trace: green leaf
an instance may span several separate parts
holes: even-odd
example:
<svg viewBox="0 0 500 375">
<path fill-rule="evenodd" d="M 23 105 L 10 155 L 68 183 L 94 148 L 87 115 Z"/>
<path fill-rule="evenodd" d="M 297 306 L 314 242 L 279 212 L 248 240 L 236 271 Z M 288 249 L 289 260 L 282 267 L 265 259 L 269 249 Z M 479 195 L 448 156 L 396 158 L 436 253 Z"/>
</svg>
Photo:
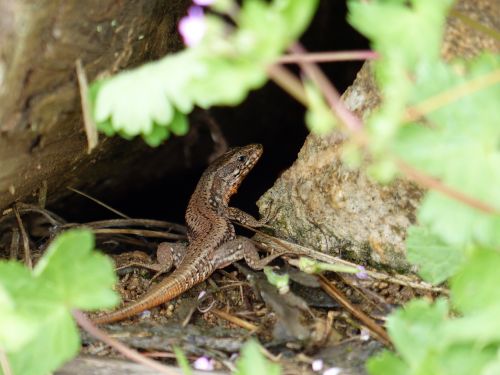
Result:
<svg viewBox="0 0 500 375">
<path fill-rule="evenodd" d="M 184 375 L 192 375 L 193 373 L 190 366 L 188 361 L 184 353 L 180 347 L 174 346 L 173 348 L 178 365 L 181 369 Z"/>
<path fill-rule="evenodd" d="M 104 255 L 94 251 L 94 241 L 93 234 L 88 230 L 74 230 L 63 233 L 52 242 L 43 258 L 39 262 L 35 268 L 33 273 L 40 281 L 49 288 L 53 297 L 71 307 L 89 310 L 114 307 L 119 301 L 118 296 L 112 289 L 116 282 L 116 277 L 114 273 L 114 266 L 110 259 Z"/>
<path fill-rule="evenodd" d="M 408 229 L 406 242 L 407 248 L 407 257 L 410 262 L 419 267 L 419 273 L 425 280 L 434 284 L 438 284 L 446 280 L 451 276 L 454 275 L 465 260 L 463 249 L 448 245 L 438 237 L 430 233 L 427 228 L 413 226 Z"/>
<path fill-rule="evenodd" d="M 500 307 L 500 252 L 495 250 L 479 248 L 474 250 L 467 262 L 457 274 L 450 281 L 453 305 L 463 313 L 479 311 L 496 306 Z"/>
<path fill-rule="evenodd" d="M 33 316 L 31 311 L 20 311 L 15 296 L 15 292 L 23 290 L 26 292 L 32 282 L 30 273 L 27 269 L 17 262 L 0 262 L 0 345 L 4 350 L 11 351 L 18 350 L 36 334 L 37 330 L 37 319 Z M 25 298 L 29 302 L 31 297 L 28 290 L 28 294 Z"/>
<path fill-rule="evenodd" d="M 112 263 L 105 256 L 94 252 L 94 242 L 92 233 L 87 230 L 72 230 L 59 235 L 51 244 L 32 272 L 17 262 L 0 262 L 0 346 L 5 350 L 14 374 L 33 375 L 44 375 L 52 372 L 63 363 L 77 354 L 80 347 L 78 332 L 70 311 L 75 308 L 94 309 L 114 306 L 118 299 L 115 293 L 111 289 L 115 281 Z"/>
<path fill-rule="evenodd" d="M 169 136 L 169 132 L 166 126 L 157 124 L 155 123 L 151 132 L 142 136 L 144 140 L 148 145 L 152 147 L 156 147 L 162 144 L 164 140 L 166 140 Z"/>
<path fill-rule="evenodd" d="M 331 111 L 317 87 L 310 81 L 306 79 L 304 86 L 308 101 L 308 106 L 305 119 L 308 128 L 314 133 L 320 135 L 330 134 L 337 125 L 337 122 Z"/>
<path fill-rule="evenodd" d="M 405 364 L 402 360 L 392 353 L 388 351 L 384 351 L 377 355 L 370 358 L 366 364 L 369 374 L 374 375 L 401 375 L 410 374 L 410 372 L 407 364 Z"/>
<path fill-rule="evenodd" d="M 98 129 L 109 135 L 117 133 L 128 139 L 140 135 L 152 146 L 160 144 L 168 135 L 167 130 L 179 135 L 187 133 L 187 123 L 184 115 L 190 112 L 195 105 L 204 108 L 216 105 L 235 105 L 241 103 L 251 90 L 263 86 L 267 80 L 266 69 L 303 31 L 311 19 L 318 4 L 318 0 L 275 0 L 270 2 L 248 0 L 243 2 L 240 13 L 235 16 L 236 28 L 229 28 L 223 19 L 212 14 L 206 15 L 207 32 L 201 43 L 197 46 L 175 54 L 169 55 L 158 61 L 150 63 L 136 69 L 123 72 L 110 79 L 95 82 L 91 85 L 90 96 Z M 227 4 L 221 2 L 216 5 L 224 8 Z"/>
<path fill-rule="evenodd" d="M 255 374 L 278 375 L 282 374 L 281 373 L 280 365 L 272 363 L 265 358 L 261 351 L 259 344 L 254 340 L 249 340 L 243 347 L 241 351 L 241 357 L 237 361 L 235 375 L 251 375 Z"/>
<path fill-rule="evenodd" d="M 388 318 L 387 327 L 390 335 L 397 350 L 408 365 L 412 368 L 419 368 L 429 359 L 429 348 L 438 347 L 443 344 L 436 340 L 436 337 L 440 337 L 440 333 L 448 314 L 448 306 L 445 300 L 439 299 L 432 306 L 429 301 L 423 300 L 414 300 L 407 304 L 402 310 L 398 310 Z"/>
</svg>

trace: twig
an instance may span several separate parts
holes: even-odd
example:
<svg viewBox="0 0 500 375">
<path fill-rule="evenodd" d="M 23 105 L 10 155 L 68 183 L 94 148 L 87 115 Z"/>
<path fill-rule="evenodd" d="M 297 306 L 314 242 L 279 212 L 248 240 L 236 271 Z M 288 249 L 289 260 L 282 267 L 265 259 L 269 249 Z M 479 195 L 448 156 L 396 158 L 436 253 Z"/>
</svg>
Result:
<svg viewBox="0 0 500 375">
<path fill-rule="evenodd" d="M 486 26 L 483 24 L 469 17 L 465 14 L 454 9 L 449 14 L 456 17 L 469 26 L 477 30 L 482 32 L 491 37 L 497 40 L 500 40 L 500 32 L 491 27 Z"/>
<path fill-rule="evenodd" d="M 347 109 L 341 100 L 340 95 L 318 66 L 312 63 L 306 62 L 300 62 L 299 64 L 304 72 L 312 81 L 316 83 L 323 93 L 327 102 L 336 116 L 347 129 L 352 133 L 353 137 L 356 137 L 361 144 L 364 144 L 364 140 L 365 136 L 363 131 L 363 126 L 361 120 L 359 119 Z M 293 53 L 300 54 L 305 54 L 306 50 L 298 43 L 296 43 L 289 48 Z"/>
<path fill-rule="evenodd" d="M 447 105 L 475 92 L 500 82 L 500 69 L 497 69 L 489 73 L 479 76 L 465 82 L 457 86 L 448 89 L 428 98 L 413 106 L 407 108 L 406 113 L 402 120 L 404 122 L 411 122 L 416 120 L 435 110 Z"/>
<path fill-rule="evenodd" d="M 111 228 L 109 229 L 93 229 L 94 234 L 128 234 L 140 236 L 144 237 L 159 238 L 175 240 L 181 240 L 186 239 L 184 235 L 163 232 L 150 230 L 130 229 L 121 229 Z M 84 227 L 86 225 L 81 225 Z"/>
<path fill-rule="evenodd" d="M 176 223 L 165 221 L 149 219 L 139 219 L 132 218 L 128 219 L 113 219 L 88 222 L 83 225 L 93 228 L 125 227 L 134 226 L 142 226 L 147 228 L 150 227 L 164 228 L 168 230 L 174 230 L 182 234 L 186 234 L 186 227 L 182 225 Z M 62 226 L 63 228 L 68 227 L 79 226 L 83 224 L 70 223 Z"/>
<path fill-rule="evenodd" d="M 271 236 L 259 230 L 237 222 L 234 223 L 258 234 L 254 240 L 266 249 L 272 248 L 271 243 L 282 249 L 278 251 L 280 255 L 290 255 L 288 254 L 306 256 L 316 260 L 332 264 L 339 264 L 353 267 L 357 267 L 360 265 L 318 251 Z M 365 270 L 364 272 L 369 276 L 374 279 L 388 282 L 417 289 L 426 290 L 443 294 L 448 296 L 449 292 L 446 288 L 437 287 L 424 282 L 416 282 L 411 280 L 407 277 L 401 276 L 391 276 L 378 271 Z M 294 266 L 298 266 L 298 261 L 289 260 L 288 262 Z M 268 240 L 266 244 L 265 238 Z"/>
<path fill-rule="evenodd" d="M 345 295 L 323 275 L 321 273 L 318 277 L 319 282 L 322 288 L 333 298 L 337 301 L 348 311 L 354 316 L 362 322 L 370 331 L 374 333 L 376 338 L 384 344 L 384 345 L 389 346 L 391 345 L 391 341 L 385 329 L 380 326 L 367 315 L 362 311 L 353 306 Z"/>
<path fill-rule="evenodd" d="M 308 101 L 306 93 L 300 81 L 291 73 L 286 69 L 278 65 L 273 65 L 268 67 L 267 71 L 270 78 L 300 103 L 307 107 L 308 107 Z"/>
<path fill-rule="evenodd" d="M 313 62 L 317 63 L 324 62 L 351 61 L 360 60 L 364 61 L 365 60 L 377 59 L 380 56 L 375 52 L 369 50 L 365 51 L 345 51 L 325 52 L 301 54 L 291 54 L 285 55 L 279 58 L 276 62 L 280 64 L 296 63 L 307 62 Z"/>
<path fill-rule="evenodd" d="M 89 199 L 114 213 L 119 216 L 126 219 L 130 219 L 130 217 L 123 213 L 98 200 L 99 199 L 94 198 L 87 194 L 74 188 L 68 186 L 67 189 L 68 189 Z"/>
<path fill-rule="evenodd" d="M 258 330 L 258 327 L 251 323 L 238 317 L 228 313 L 222 310 L 216 309 L 212 309 L 208 311 L 212 313 L 215 315 L 220 318 L 228 321 L 240 327 L 250 331 L 254 332 Z"/>
<path fill-rule="evenodd" d="M 113 348 L 131 360 L 138 363 L 142 364 L 163 374 L 170 375 L 182 375 L 181 371 L 174 371 L 163 365 L 158 362 L 144 356 L 137 351 L 130 348 L 117 340 L 114 339 L 101 330 L 90 321 L 85 314 L 78 310 L 73 310 L 72 314 L 79 325 L 92 336 Z"/>
<path fill-rule="evenodd" d="M 83 115 L 84 126 L 88 145 L 87 149 L 87 153 L 90 154 L 95 147 L 97 146 L 98 142 L 98 134 L 96 126 L 91 111 L 91 106 L 89 102 L 88 91 L 88 83 L 87 79 L 82 63 L 81 59 L 78 59 L 75 64 L 76 66 L 76 71 L 79 84 L 80 95 L 82 111 Z"/>
<path fill-rule="evenodd" d="M 24 256 L 24 261 L 26 265 L 29 269 L 33 269 L 33 266 L 31 258 L 31 254 L 29 246 L 29 240 L 25 229 L 16 205 L 14 205 L 13 209 L 16 217 L 23 242 Z"/>
</svg>

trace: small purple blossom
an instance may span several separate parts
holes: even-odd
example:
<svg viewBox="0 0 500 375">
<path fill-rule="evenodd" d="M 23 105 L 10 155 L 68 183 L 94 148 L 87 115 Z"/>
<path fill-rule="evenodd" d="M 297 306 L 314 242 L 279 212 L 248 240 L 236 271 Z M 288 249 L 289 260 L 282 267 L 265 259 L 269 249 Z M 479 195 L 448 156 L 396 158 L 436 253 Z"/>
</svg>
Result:
<svg viewBox="0 0 500 375">
<path fill-rule="evenodd" d="M 198 370 L 207 371 L 213 371 L 214 369 L 214 360 L 210 358 L 203 356 L 199 358 L 193 363 L 193 367 Z"/>
<path fill-rule="evenodd" d="M 189 8 L 187 16 L 181 19 L 179 23 L 179 31 L 183 38 L 184 42 L 187 46 L 192 47 L 198 44 L 202 39 L 205 34 L 207 26 L 206 25 L 203 9 L 199 6 L 193 6 Z"/>
<path fill-rule="evenodd" d="M 368 273 L 367 275 L 365 267 L 361 266 L 357 266 L 357 268 L 359 271 L 360 272 L 356 273 L 356 277 L 360 279 L 368 279 Z"/>
<path fill-rule="evenodd" d="M 313 371 L 320 371 L 322 370 L 324 365 L 322 360 L 321 359 L 317 359 L 313 361 L 311 366 Z"/>
<path fill-rule="evenodd" d="M 199 6 L 209 6 L 213 4 L 215 0 L 193 0 L 194 3 Z"/>
</svg>

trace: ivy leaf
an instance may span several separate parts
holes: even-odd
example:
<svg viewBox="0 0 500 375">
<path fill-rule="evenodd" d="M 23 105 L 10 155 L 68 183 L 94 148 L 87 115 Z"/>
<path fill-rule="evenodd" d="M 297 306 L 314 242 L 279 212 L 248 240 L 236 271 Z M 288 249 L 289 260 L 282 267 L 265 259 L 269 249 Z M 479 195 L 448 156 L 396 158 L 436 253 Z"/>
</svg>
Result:
<svg viewBox="0 0 500 375">
<path fill-rule="evenodd" d="M 438 237 L 432 234 L 426 228 L 413 226 L 408 229 L 406 242 L 407 248 L 407 255 L 408 261 L 415 265 L 419 266 L 419 273 L 425 280 L 434 284 L 438 284 L 446 280 L 451 276 L 454 275 L 465 260 L 463 250 L 445 243 Z"/>
</svg>

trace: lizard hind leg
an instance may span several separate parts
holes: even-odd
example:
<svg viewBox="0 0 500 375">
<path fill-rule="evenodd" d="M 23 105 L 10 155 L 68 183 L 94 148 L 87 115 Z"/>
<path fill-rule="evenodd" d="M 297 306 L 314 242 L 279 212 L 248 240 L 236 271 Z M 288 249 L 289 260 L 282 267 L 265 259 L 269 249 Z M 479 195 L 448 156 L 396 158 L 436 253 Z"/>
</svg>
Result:
<svg viewBox="0 0 500 375">
<path fill-rule="evenodd" d="M 252 241 L 246 237 L 238 236 L 233 240 L 229 241 L 220 246 L 215 252 L 213 258 L 216 268 L 223 268 L 239 260 L 244 259 L 245 261 L 252 269 L 259 270 L 276 258 L 284 254 L 280 253 L 273 254 L 261 259 L 258 250 Z"/>
</svg>

